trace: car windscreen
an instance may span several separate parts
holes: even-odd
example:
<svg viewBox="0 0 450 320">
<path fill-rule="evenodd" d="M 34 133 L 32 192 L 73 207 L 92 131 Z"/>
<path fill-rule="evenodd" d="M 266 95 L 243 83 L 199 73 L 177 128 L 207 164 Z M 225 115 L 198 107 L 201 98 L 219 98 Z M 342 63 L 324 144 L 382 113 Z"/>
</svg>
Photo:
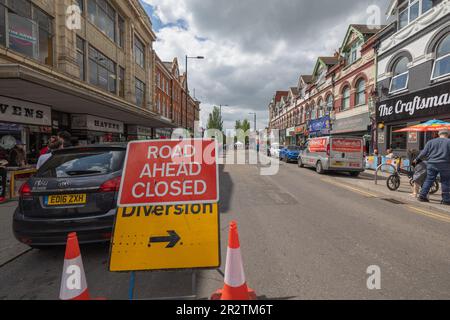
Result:
<svg viewBox="0 0 450 320">
<path fill-rule="evenodd" d="M 107 174 L 121 170 L 123 166 L 125 154 L 125 151 L 113 150 L 115 151 L 108 151 L 104 150 L 100 151 L 93 150 L 88 152 L 76 153 L 65 153 L 53 155 L 41 168 L 36 176 L 44 178 L 64 178 L 95 175 L 102 175 Z"/>
</svg>

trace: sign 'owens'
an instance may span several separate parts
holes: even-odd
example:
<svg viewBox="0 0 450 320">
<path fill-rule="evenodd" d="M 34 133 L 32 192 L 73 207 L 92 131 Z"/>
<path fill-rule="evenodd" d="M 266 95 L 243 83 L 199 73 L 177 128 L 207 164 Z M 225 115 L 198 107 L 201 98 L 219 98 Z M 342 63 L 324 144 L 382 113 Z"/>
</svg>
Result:
<svg viewBox="0 0 450 320">
<path fill-rule="evenodd" d="M 119 196 L 118 205 L 122 207 L 156 205 L 213 203 L 219 201 L 217 153 L 217 141 L 208 139 L 193 139 L 191 140 L 163 140 L 130 142 L 128 146 Z"/>
</svg>

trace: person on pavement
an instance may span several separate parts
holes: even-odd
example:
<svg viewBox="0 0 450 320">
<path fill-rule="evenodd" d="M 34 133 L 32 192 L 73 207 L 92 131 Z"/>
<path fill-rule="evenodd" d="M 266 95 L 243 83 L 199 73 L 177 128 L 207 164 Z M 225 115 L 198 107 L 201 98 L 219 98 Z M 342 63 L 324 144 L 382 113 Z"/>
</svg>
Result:
<svg viewBox="0 0 450 320">
<path fill-rule="evenodd" d="M 442 187 L 442 204 L 450 205 L 450 147 L 449 130 L 443 130 L 439 132 L 439 137 L 430 141 L 426 144 L 425 148 L 414 162 L 417 165 L 418 161 L 427 159 L 427 177 L 419 196 L 418 200 L 422 202 L 429 202 L 428 195 L 439 174 L 440 174 Z"/>
<path fill-rule="evenodd" d="M 36 168 L 37 169 L 39 170 L 45 163 L 45 162 L 49 160 L 52 155 L 52 152 L 56 150 L 62 149 L 64 147 L 63 144 L 63 140 L 61 139 L 55 138 L 49 145 L 49 152 L 39 157 L 38 162 Z"/>
<path fill-rule="evenodd" d="M 62 131 L 58 133 L 58 137 L 63 140 L 63 147 L 66 148 L 72 147 L 72 143 L 71 141 L 72 137 L 70 133 L 66 131 Z"/>
</svg>

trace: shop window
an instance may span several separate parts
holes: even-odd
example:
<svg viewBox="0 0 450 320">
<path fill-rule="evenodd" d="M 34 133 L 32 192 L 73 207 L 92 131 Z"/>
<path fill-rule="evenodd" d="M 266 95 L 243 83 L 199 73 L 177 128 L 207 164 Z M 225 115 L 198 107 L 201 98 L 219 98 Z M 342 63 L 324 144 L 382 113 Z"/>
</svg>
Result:
<svg viewBox="0 0 450 320">
<path fill-rule="evenodd" d="M 357 83 L 356 88 L 357 89 L 356 96 L 356 105 L 362 105 L 366 104 L 366 90 L 365 92 L 366 83 L 364 79 L 360 79 Z"/>
<path fill-rule="evenodd" d="M 140 67 L 144 68 L 145 62 L 145 47 L 143 43 L 135 36 L 134 41 L 134 49 L 135 61 Z"/>
<path fill-rule="evenodd" d="M 394 65 L 393 72 L 393 77 L 391 81 L 390 89 L 390 93 L 394 93 L 402 90 L 407 89 L 408 85 L 409 76 L 409 72 L 408 68 L 409 60 L 407 57 L 402 57 L 398 59 Z"/>
<path fill-rule="evenodd" d="M 394 150 L 406 150 L 407 148 L 407 144 L 408 134 L 405 132 L 396 132 L 394 131 L 400 130 L 406 127 L 406 126 L 402 125 L 404 126 L 392 126 L 391 129 L 391 137 L 390 141 L 391 147 Z"/>
<path fill-rule="evenodd" d="M 350 87 L 348 86 L 346 86 L 343 91 L 342 106 L 342 110 L 344 111 L 350 109 Z"/>
<path fill-rule="evenodd" d="M 112 40 L 115 41 L 116 13 L 113 7 L 105 0 L 88 0 L 88 15 L 89 21 L 99 28 L 100 30 Z"/>
<path fill-rule="evenodd" d="M 450 34 L 447 34 L 442 40 L 437 47 L 436 54 L 436 59 L 434 63 L 432 78 L 433 80 L 450 75 Z"/>
<path fill-rule="evenodd" d="M 145 83 L 136 78 L 135 81 L 135 88 L 136 100 L 136 104 L 141 107 L 144 107 L 145 101 Z"/>
<path fill-rule="evenodd" d="M 80 72 L 80 79 L 84 81 L 85 79 L 85 41 L 81 38 L 78 35 L 77 38 L 76 42 L 77 48 L 77 62 Z"/>
<path fill-rule="evenodd" d="M 116 94 L 116 64 L 111 60 L 94 48 L 90 46 L 89 49 L 89 75 L 90 83 L 110 92 L 110 93 Z"/>
</svg>

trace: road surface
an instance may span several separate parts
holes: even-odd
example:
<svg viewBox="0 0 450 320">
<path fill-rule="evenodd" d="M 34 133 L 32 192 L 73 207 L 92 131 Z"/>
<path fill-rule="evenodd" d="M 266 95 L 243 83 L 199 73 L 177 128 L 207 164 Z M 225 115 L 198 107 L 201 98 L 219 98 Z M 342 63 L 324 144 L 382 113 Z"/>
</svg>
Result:
<svg viewBox="0 0 450 320">
<path fill-rule="evenodd" d="M 225 261 L 228 225 L 231 220 L 236 220 L 238 224 L 246 275 L 248 283 L 262 299 L 450 299 L 450 220 L 421 209 L 386 201 L 381 196 L 348 186 L 342 180 L 338 183 L 330 176 L 321 176 L 309 169 L 300 169 L 294 164 L 282 164 L 278 174 L 274 176 L 261 176 L 256 165 L 227 165 L 221 167 L 221 222 L 222 260 Z M 10 203 L 0 207 L 0 219 L 2 226 L 2 252 L 0 264 L 0 299 L 58 299 L 65 248 L 44 251 L 30 250 L 17 244 L 11 238 L 9 225 L 14 206 Z M 195 294 L 198 299 L 205 299 L 223 285 L 223 265 L 221 270 L 198 271 L 194 289 L 191 271 L 177 272 L 137 273 L 135 294 L 137 299 L 181 297 Z M 89 288 L 92 295 L 112 299 L 128 299 L 129 273 L 109 273 L 107 269 L 109 248 L 103 245 L 81 247 Z M 367 289 L 367 268 L 373 264 L 381 268 L 381 290 Z"/>
</svg>

